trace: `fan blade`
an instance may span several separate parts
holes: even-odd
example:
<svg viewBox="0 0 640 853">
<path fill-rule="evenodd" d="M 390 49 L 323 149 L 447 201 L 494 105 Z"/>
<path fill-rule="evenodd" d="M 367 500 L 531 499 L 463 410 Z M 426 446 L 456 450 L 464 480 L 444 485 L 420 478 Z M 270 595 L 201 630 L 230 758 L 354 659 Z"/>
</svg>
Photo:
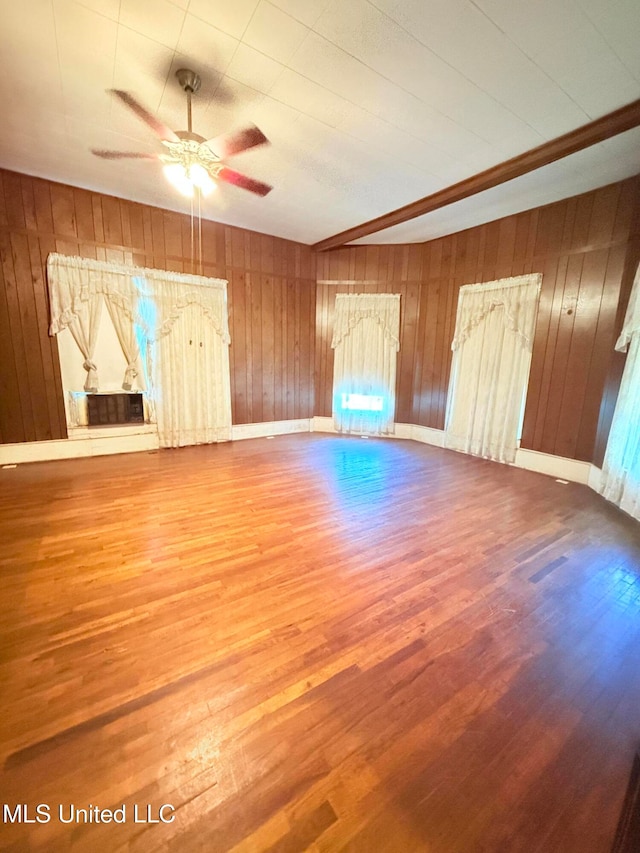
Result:
<svg viewBox="0 0 640 853">
<path fill-rule="evenodd" d="M 158 160 L 159 159 L 158 155 L 136 152 L 124 152 L 95 149 L 91 149 L 93 154 L 104 159 L 110 159 L 112 160 L 129 158 Z"/>
<path fill-rule="evenodd" d="M 261 196 L 266 196 L 272 190 L 271 186 L 237 172 L 226 167 L 222 167 L 216 176 L 221 180 L 252 192 Z"/>
<path fill-rule="evenodd" d="M 230 156 L 240 153 L 253 147 L 268 143 L 268 139 L 264 135 L 257 127 L 252 125 L 240 131 L 224 134 L 209 140 L 206 143 L 215 153 L 219 158 L 223 160 Z"/>
<path fill-rule="evenodd" d="M 141 119 L 149 126 L 160 139 L 177 142 L 179 139 L 175 132 L 165 125 L 149 112 L 131 95 L 127 92 L 122 90 L 112 89 L 110 91 L 114 94 Z"/>
</svg>

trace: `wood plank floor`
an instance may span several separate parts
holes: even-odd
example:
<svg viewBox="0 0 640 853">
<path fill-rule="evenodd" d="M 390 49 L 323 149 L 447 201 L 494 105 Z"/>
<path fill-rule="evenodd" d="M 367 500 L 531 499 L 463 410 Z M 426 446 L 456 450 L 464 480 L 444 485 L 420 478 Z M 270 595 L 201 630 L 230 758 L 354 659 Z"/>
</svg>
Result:
<svg viewBox="0 0 640 853">
<path fill-rule="evenodd" d="M 611 847 L 640 728 L 640 526 L 586 488 L 415 443 L 297 435 L 172 451 L 21 466 L 0 471 L 2 714 L 1 748 L 3 801 L 11 811 L 1 828 L 0 849 L 46 851 L 326 851 L 466 853 L 606 853 Z M 30 823 L 39 804 L 49 808 L 50 821 Z M 115 809 L 116 823 L 95 809 Z"/>
</svg>

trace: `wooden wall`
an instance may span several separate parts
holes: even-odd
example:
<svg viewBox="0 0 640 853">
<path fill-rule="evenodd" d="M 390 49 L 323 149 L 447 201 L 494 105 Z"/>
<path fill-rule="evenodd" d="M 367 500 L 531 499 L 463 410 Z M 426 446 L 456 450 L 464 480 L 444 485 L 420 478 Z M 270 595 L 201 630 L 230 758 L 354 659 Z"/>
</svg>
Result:
<svg viewBox="0 0 640 853">
<path fill-rule="evenodd" d="M 315 332 L 315 256 L 306 246 L 240 229 L 210 224 L 215 228 L 224 229 L 226 266 L 224 276 L 229 282 L 230 331 L 232 342 L 230 354 L 233 418 L 233 424 L 253 423 L 312 417 L 314 405 L 313 379 Z"/>
<path fill-rule="evenodd" d="M 351 247 L 316 255 L 307 246 L 211 222 L 203 222 L 203 273 L 229 279 L 233 423 L 237 424 L 330 415 L 333 360 L 330 344 L 336 292 L 396 292 L 401 294 L 401 345 L 397 376 L 397 421 L 443 428 L 458 289 L 463 284 L 539 271 L 544 275 L 523 434 L 522 447 L 601 464 L 624 360 L 613 355 L 613 346 L 640 253 L 640 177 L 423 244 Z M 56 341 L 48 336 L 48 311 L 44 272 L 45 256 L 53 251 L 190 273 L 190 217 L 75 188 L 0 170 L 0 411 L 0 443 L 63 438 L 66 434 Z"/>
<path fill-rule="evenodd" d="M 458 290 L 463 285 L 533 272 L 544 273 L 522 442 L 525 448 L 590 462 L 609 430 L 610 415 L 600 413 L 606 386 L 609 381 L 609 407 L 618 390 L 611 369 L 621 284 L 631 268 L 630 258 L 637 240 L 640 181 L 639 177 L 423 244 L 349 247 L 318 255 L 316 365 L 316 415 L 330 416 L 333 355 L 330 345 L 336 292 L 392 292 L 401 294 L 401 348 L 398 365 L 396 421 L 443 429 Z"/>
<path fill-rule="evenodd" d="M 56 339 L 48 336 L 48 302 L 44 273 L 47 254 L 52 252 L 191 273 L 191 225 L 187 216 L 47 181 L 0 170 L 0 401 L 0 444 L 67 437 Z M 211 222 L 203 222 L 203 275 L 228 278 L 231 344 L 230 355 L 233 420 L 235 424 L 310 417 L 313 413 L 313 379 L 315 303 L 315 257 L 307 246 Z"/>
</svg>

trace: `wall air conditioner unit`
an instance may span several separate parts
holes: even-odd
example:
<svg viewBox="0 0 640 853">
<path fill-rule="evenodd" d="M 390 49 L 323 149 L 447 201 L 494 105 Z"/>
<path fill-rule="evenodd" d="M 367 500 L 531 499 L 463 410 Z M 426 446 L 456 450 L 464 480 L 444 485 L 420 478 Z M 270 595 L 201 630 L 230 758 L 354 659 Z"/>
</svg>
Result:
<svg viewBox="0 0 640 853">
<path fill-rule="evenodd" d="M 144 423 L 144 416 L 143 397 L 142 393 L 98 393 L 94 394 L 87 394 L 88 422 L 89 426 L 107 426 L 137 423 Z"/>
</svg>

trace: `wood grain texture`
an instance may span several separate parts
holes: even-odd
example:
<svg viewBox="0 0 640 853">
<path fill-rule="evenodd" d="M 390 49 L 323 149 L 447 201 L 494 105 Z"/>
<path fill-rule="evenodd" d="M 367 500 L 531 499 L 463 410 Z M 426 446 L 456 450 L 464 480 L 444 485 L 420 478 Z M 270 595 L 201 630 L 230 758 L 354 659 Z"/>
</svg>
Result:
<svg viewBox="0 0 640 853">
<path fill-rule="evenodd" d="M 485 853 L 609 853 L 640 732 L 640 667 L 640 537 L 637 524 L 585 487 L 411 442 L 300 435 L 162 452 L 29 465 L 0 472 L 1 596 L 0 644 L 3 693 L 0 741 L 4 802 L 52 805 L 50 824 L 4 824 L 0 848 L 9 851 L 245 851 Z M 124 824 L 60 824 L 58 805 L 129 809 Z M 132 806 L 159 808 L 165 802 L 177 809 L 172 824 L 134 824 Z"/>
<path fill-rule="evenodd" d="M 624 361 L 612 352 L 640 252 L 640 178 L 634 179 L 423 244 L 351 247 L 316 255 L 306 246 L 207 221 L 203 222 L 202 273 L 229 279 L 230 353 L 233 420 L 235 424 L 331 415 L 333 309 L 336 292 L 393 292 L 401 294 L 401 348 L 398 362 L 397 421 L 439 428 L 444 424 L 457 296 L 460 285 L 537 271 L 544 275 L 522 442 L 524 448 L 601 464 Z M 49 251 L 191 272 L 192 234 L 189 217 L 8 172 L 0 172 L 0 384 L 0 442 L 29 441 L 66 436 L 56 339 L 49 339 L 44 267 Z"/>
<path fill-rule="evenodd" d="M 48 336 L 48 306 L 44 291 L 44 270 L 40 244 L 37 238 L 38 220 L 51 215 L 51 200 L 46 207 L 39 196 L 34 193 L 30 180 L 11 173 L 1 173 L 0 186 L 1 204 L 5 212 L 0 227 L 0 335 L 2 339 L 0 354 L 0 440 L 4 443 L 15 441 L 32 441 L 66 437 L 66 425 L 61 387 L 59 362 L 56 342 Z"/>
<path fill-rule="evenodd" d="M 635 853 L 640 847 L 640 753 L 636 753 L 631 772 L 628 787 L 611 853 Z"/>
<path fill-rule="evenodd" d="M 181 272 L 196 272 L 229 280 L 228 293 L 232 343 L 230 356 L 233 423 L 239 424 L 313 416 L 313 381 L 315 330 L 315 265 L 312 250 L 299 244 L 207 221 L 202 222 L 202 265 L 197 250 L 197 239 L 188 216 L 0 170 L 0 440 L 1 444 L 67 437 L 56 339 L 48 336 L 48 299 L 45 280 L 46 256 L 52 252 Z"/>
<path fill-rule="evenodd" d="M 640 252 L 638 225 L 640 214 L 640 178 L 635 178 L 423 244 L 379 247 L 347 247 L 318 255 L 316 367 L 316 415 L 330 417 L 333 355 L 330 347 L 335 295 L 339 292 L 383 291 L 401 294 L 401 345 L 397 386 L 397 420 L 442 429 L 444 424 L 458 292 L 461 285 L 534 272 L 543 273 L 543 279 L 522 439 L 522 447 L 584 461 L 601 460 L 619 384 L 620 360 L 614 360 L 613 346 L 621 322 L 620 299 L 628 295 Z"/>
</svg>

